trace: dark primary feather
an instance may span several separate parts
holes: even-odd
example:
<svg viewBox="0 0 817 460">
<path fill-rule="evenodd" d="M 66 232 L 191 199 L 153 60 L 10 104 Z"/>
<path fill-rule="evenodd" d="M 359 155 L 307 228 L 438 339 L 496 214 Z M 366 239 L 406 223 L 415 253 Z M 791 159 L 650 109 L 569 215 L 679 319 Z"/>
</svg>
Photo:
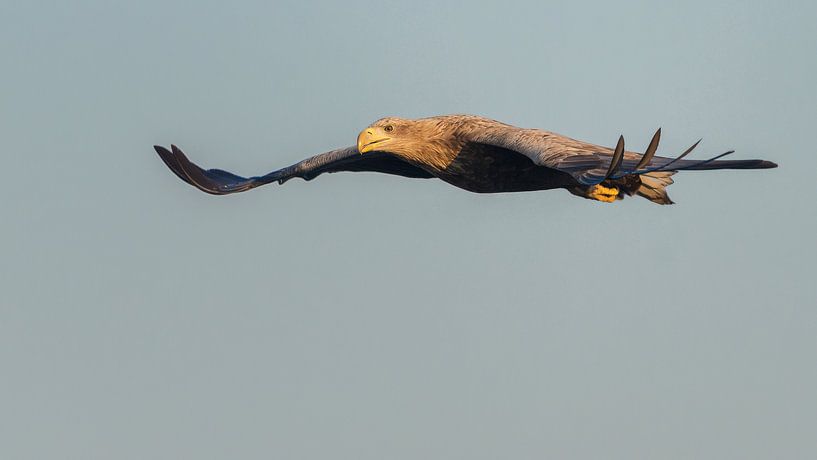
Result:
<svg viewBox="0 0 817 460">
<path fill-rule="evenodd" d="M 620 136 L 616 147 L 613 155 L 610 161 L 610 164 L 604 178 L 605 180 L 610 178 L 617 173 L 621 165 L 624 158 L 624 140 L 623 136 Z"/>
<path fill-rule="evenodd" d="M 641 169 L 648 165 L 654 156 L 657 151 L 657 148 L 660 141 L 661 129 L 660 127 L 655 133 L 645 153 L 641 158 L 635 168 L 636 169 Z"/>
<path fill-rule="evenodd" d="M 274 171 L 262 176 L 244 177 L 219 169 L 205 170 L 189 160 L 179 148 L 172 144 L 170 151 L 160 146 L 153 147 L 167 166 L 182 180 L 207 193 L 221 195 L 241 192 L 276 181 L 282 184 L 288 180 L 295 177 L 310 180 L 323 173 L 331 173 L 345 171 L 361 172 L 366 171 L 390 174 L 413 178 L 429 178 L 434 177 L 424 170 L 383 152 L 370 152 L 365 155 L 360 155 L 356 147 L 349 147 L 328 152 L 311 157 L 288 167 Z"/>
</svg>

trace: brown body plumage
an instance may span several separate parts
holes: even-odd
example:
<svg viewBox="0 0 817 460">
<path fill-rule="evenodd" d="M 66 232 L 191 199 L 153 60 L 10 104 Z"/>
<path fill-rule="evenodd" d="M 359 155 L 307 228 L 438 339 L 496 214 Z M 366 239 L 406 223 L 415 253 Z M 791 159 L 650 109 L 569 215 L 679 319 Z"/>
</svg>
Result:
<svg viewBox="0 0 817 460">
<path fill-rule="evenodd" d="M 275 181 L 282 183 L 294 176 L 309 180 L 324 172 L 355 171 L 371 171 L 417 178 L 437 178 L 465 190 L 481 193 L 517 192 L 563 188 L 578 196 L 608 202 L 630 195 L 639 195 L 659 204 L 672 204 L 664 189 L 672 182 L 671 175 L 680 170 L 725 169 L 756 169 L 777 167 L 774 163 L 758 160 L 716 161 L 730 152 L 703 161 L 682 159 L 692 148 L 676 159 L 655 156 L 660 134 L 659 129 L 645 154 L 625 151 L 623 137 L 615 150 L 579 141 L 548 131 L 519 128 L 482 117 L 467 115 L 449 115 L 413 120 L 390 117 L 378 120 L 360 133 L 357 145 L 324 153 L 263 176 L 244 178 L 218 169 L 204 170 L 194 164 L 174 145 L 170 151 L 161 147 L 155 147 L 162 159 L 181 179 L 211 194 L 228 194 L 246 190 Z"/>
</svg>

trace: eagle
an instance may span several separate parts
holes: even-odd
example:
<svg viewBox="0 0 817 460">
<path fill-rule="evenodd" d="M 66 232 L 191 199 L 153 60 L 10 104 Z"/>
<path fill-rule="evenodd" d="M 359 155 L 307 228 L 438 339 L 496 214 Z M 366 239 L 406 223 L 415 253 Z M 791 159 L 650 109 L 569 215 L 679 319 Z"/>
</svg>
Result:
<svg viewBox="0 0 817 460">
<path fill-rule="evenodd" d="M 673 204 L 665 190 L 673 181 L 671 176 L 682 170 L 751 169 L 776 168 L 776 163 L 763 160 L 720 160 L 735 151 L 729 151 L 704 160 L 684 159 L 698 144 L 700 140 L 679 155 L 672 157 L 655 156 L 662 131 L 659 127 L 643 154 L 625 150 L 622 135 L 614 148 L 603 147 L 544 130 L 520 128 L 484 117 L 469 115 L 445 115 L 418 119 L 388 117 L 377 120 L 359 133 L 356 145 L 337 149 L 313 156 L 290 166 L 260 176 L 244 177 L 219 169 L 203 169 L 195 164 L 174 144 L 170 150 L 157 145 L 153 147 L 166 165 L 183 181 L 209 194 L 223 195 L 241 192 L 274 182 L 282 183 L 297 177 L 308 181 L 324 173 L 369 171 L 413 178 L 436 178 L 470 192 L 493 193 L 564 189 L 577 196 L 606 203 L 637 195 L 659 204 Z"/>
</svg>

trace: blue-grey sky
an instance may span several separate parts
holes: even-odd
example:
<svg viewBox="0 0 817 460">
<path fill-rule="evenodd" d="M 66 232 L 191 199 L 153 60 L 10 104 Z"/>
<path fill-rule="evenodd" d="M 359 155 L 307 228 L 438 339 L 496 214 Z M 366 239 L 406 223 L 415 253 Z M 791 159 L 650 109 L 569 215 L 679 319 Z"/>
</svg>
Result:
<svg viewBox="0 0 817 460">
<path fill-rule="evenodd" d="M 4 170 L 0 217 L 0 457 L 10 459 L 268 459 L 527 459 L 560 458 L 760 459 L 817 457 L 817 216 L 813 125 L 817 119 L 817 6 L 809 1 L 571 2 L 345 2 L 3 1 L 0 6 L 0 129 Z M 668 191 L 678 205 L 661 207 L 637 198 L 609 205 L 580 199 L 562 191 L 496 195 L 473 195 L 442 183 L 368 174 L 336 174 L 226 197 L 208 196 L 177 180 L 156 157 L 151 145 L 176 143 L 203 165 L 256 175 L 354 141 L 359 130 L 384 115 L 419 117 L 446 113 L 473 113 L 611 146 L 622 133 L 631 147 L 646 146 L 655 128 L 663 126 L 662 153 L 677 153 L 702 136 L 699 156 L 736 148 L 735 158 L 764 158 L 781 163 L 778 170 L 681 173 Z"/>
</svg>

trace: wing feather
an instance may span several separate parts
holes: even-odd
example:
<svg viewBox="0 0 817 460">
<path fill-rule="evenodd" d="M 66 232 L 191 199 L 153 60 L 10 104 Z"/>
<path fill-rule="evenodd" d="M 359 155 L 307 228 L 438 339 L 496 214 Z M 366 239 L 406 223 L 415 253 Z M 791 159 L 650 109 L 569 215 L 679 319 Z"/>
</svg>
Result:
<svg viewBox="0 0 817 460">
<path fill-rule="evenodd" d="M 434 177 L 424 170 L 403 161 L 391 155 L 376 151 L 361 155 L 355 146 L 334 150 L 308 158 L 296 164 L 260 176 L 244 177 L 219 169 L 203 169 L 188 159 L 186 155 L 173 144 L 170 150 L 160 146 L 153 147 L 163 161 L 174 174 L 187 183 L 209 194 L 222 195 L 246 191 L 256 187 L 277 181 L 281 184 L 294 177 L 310 180 L 323 173 L 331 173 L 345 171 L 362 171 L 377 172 L 414 178 L 429 178 Z"/>
<path fill-rule="evenodd" d="M 619 140 L 620 151 L 580 141 L 545 130 L 519 128 L 499 122 L 479 117 L 467 117 L 461 129 L 461 135 L 464 141 L 496 146 L 515 151 L 527 156 L 536 164 L 568 173 L 581 184 L 590 185 L 597 184 L 609 179 L 619 179 L 625 176 L 646 174 L 651 172 L 676 171 L 687 169 L 756 168 L 774 167 L 774 163 L 757 160 L 721 161 L 717 160 L 734 152 L 730 151 L 704 160 L 683 160 L 698 145 L 699 141 L 680 155 L 674 158 L 655 156 L 660 138 L 660 129 L 656 132 L 645 153 L 641 154 L 623 150 L 623 139 Z"/>
</svg>

